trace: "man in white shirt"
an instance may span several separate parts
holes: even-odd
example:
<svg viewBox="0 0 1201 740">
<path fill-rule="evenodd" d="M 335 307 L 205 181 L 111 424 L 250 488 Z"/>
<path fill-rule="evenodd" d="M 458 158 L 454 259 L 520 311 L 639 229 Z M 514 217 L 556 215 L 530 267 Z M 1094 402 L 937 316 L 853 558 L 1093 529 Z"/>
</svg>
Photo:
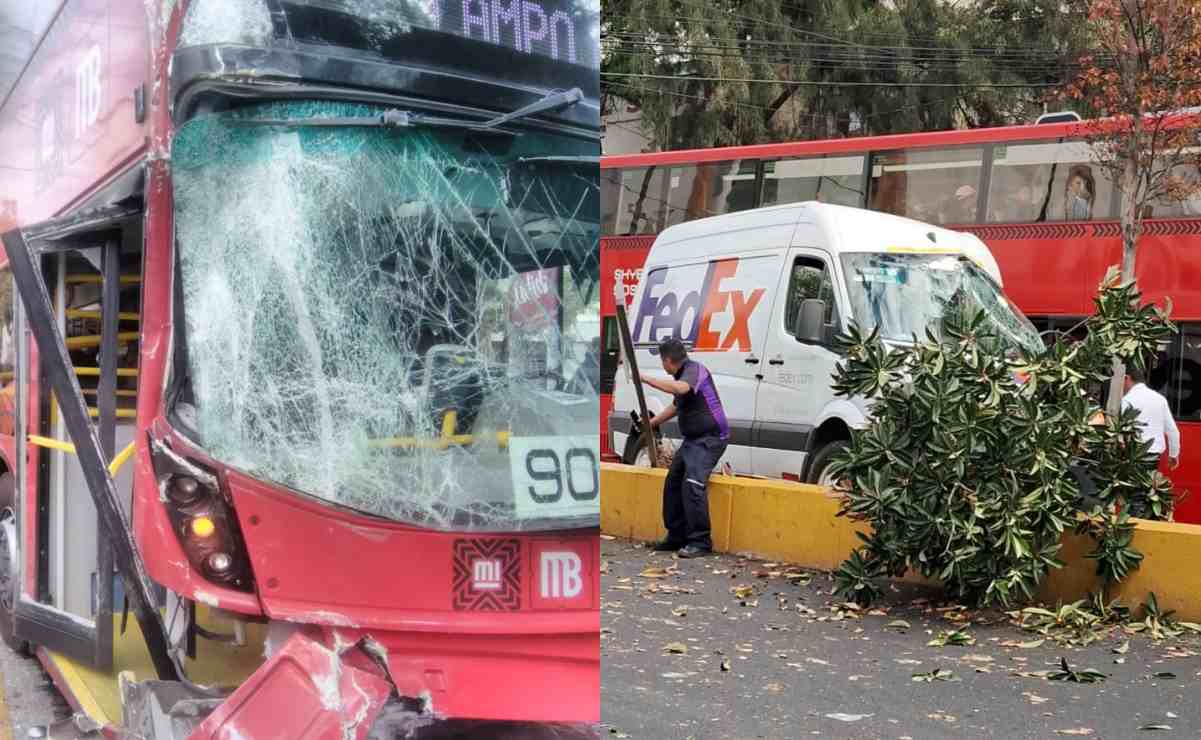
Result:
<svg viewBox="0 0 1201 740">
<path fill-rule="evenodd" d="M 1125 394 L 1122 401 L 1123 408 L 1134 408 L 1138 411 L 1142 440 L 1151 442 L 1149 453 L 1157 462 L 1166 449 L 1169 458 L 1170 469 L 1174 470 L 1179 466 L 1180 443 L 1179 429 L 1172 417 L 1170 406 L 1164 396 L 1145 385 L 1145 372 L 1133 367 L 1128 367 L 1124 382 Z"/>
</svg>

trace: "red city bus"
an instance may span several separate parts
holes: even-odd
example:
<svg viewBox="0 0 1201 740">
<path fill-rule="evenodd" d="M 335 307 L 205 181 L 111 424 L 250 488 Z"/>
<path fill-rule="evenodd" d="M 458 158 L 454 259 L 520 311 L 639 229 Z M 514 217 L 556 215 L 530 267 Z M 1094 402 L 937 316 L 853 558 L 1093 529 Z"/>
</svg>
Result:
<svg viewBox="0 0 1201 740">
<path fill-rule="evenodd" d="M 602 157 L 602 264 L 620 252 L 624 270 L 643 261 L 655 234 L 671 225 L 701 217 L 783 203 L 816 200 L 889 212 L 974 233 L 987 243 L 1002 269 L 1006 293 L 1041 331 L 1071 331 L 1091 310 L 1091 300 L 1108 266 L 1120 263 L 1121 243 L 1117 220 L 1118 192 L 1090 160 L 1088 146 L 1081 141 L 1081 123 L 1050 124 Z M 1146 299 L 1162 304 L 1170 298 L 1179 333 L 1164 354 L 1150 382 L 1169 399 L 1182 434 L 1181 466 L 1170 474 L 1180 498 L 1176 511 L 1177 521 L 1201 522 L 1201 199 L 1153 204 L 1140 242 L 1137 279 Z M 602 296 L 612 292 L 612 271 L 602 270 Z M 605 366 L 601 381 L 611 383 L 614 366 Z M 1200 173 L 1183 171 L 1175 175 L 1195 180 Z M 603 435 L 609 417 L 602 417 Z"/>
<path fill-rule="evenodd" d="M 338 0 L 189 0 L 154 2 L 64 0 L 27 31 L 36 41 L 17 79 L 0 80 L 0 217 L 5 257 L 0 274 L 0 633 L 11 646 L 34 652 L 76 711 L 110 737 L 130 731 L 147 738 L 374 738 L 492 723 L 593 723 L 599 719 L 599 452 L 593 347 L 598 333 L 599 6 L 590 0 L 535 0 L 514 8 L 486 0 L 426 0 L 381 8 Z"/>
</svg>

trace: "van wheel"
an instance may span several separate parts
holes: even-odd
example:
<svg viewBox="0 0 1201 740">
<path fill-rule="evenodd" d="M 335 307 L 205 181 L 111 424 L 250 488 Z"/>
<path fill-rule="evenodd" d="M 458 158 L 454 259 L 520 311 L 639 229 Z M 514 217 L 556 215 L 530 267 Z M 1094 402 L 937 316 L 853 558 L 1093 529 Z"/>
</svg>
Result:
<svg viewBox="0 0 1201 740">
<path fill-rule="evenodd" d="M 850 445 L 847 440 L 835 440 L 825 445 L 817 451 L 809 468 L 806 482 L 824 487 L 833 487 L 836 482 L 828 470 L 835 456 Z"/>
<path fill-rule="evenodd" d="M 19 550 L 16 533 L 15 510 L 15 481 L 11 473 L 0 474 L 0 639 L 14 651 L 21 655 L 29 655 L 28 642 L 16 638 L 15 633 L 14 614 L 17 595 L 18 579 Z"/>
</svg>

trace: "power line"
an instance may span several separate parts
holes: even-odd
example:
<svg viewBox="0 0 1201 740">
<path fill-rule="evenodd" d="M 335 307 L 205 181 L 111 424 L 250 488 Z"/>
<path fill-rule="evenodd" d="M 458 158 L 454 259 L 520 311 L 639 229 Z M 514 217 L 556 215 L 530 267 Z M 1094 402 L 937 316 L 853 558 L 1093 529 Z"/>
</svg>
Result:
<svg viewBox="0 0 1201 740">
<path fill-rule="evenodd" d="M 664 53 L 677 49 L 691 49 L 745 52 L 753 50 L 770 50 L 788 53 L 823 54 L 832 58 L 853 59 L 896 58 L 900 56 L 917 59 L 941 60 L 946 59 L 981 59 L 1025 62 L 1030 61 L 1053 62 L 1067 61 L 1065 54 L 1042 54 L 1000 49 L 973 50 L 956 48 L 925 49 L 914 47 L 903 47 L 866 46 L 854 48 L 836 45 L 718 37 L 709 37 L 705 39 L 675 39 L 670 42 L 651 40 L 640 34 L 625 36 L 608 36 L 604 39 L 609 50 L 617 48 L 648 48 Z M 1068 62 L 1079 65 L 1084 63 L 1075 60 Z"/>
<path fill-rule="evenodd" d="M 702 59 L 727 59 L 744 61 L 749 64 L 768 64 L 772 65 L 807 66 L 818 68 L 833 68 L 852 71 L 881 72 L 896 70 L 903 65 L 910 65 L 919 68 L 924 72 L 952 72 L 964 70 L 966 64 L 985 63 L 999 71 L 1017 74 L 1035 74 L 1048 72 L 1047 64 L 1030 63 L 1026 64 L 1002 63 L 982 59 L 963 62 L 928 62 L 911 60 L 849 61 L 838 59 L 815 57 L 810 58 L 745 56 L 715 52 L 695 51 L 690 49 L 679 53 L 684 58 L 680 63 Z M 610 57 L 616 56 L 628 59 L 646 59 L 657 60 L 666 55 L 647 50 L 626 49 L 616 49 L 609 52 Z M 1060 72 L 1079 68 L 1074 65 L 1059 65 Z"/>
<path fill-rule="evenodd" d="M 652 20 L 664 20 L 678 22 L 694 22 L 698 21 L 721 22 L 740 20 L 794 33 L 798 33 L 833 42 L 823 45 L 864 49 L 881 48 L 939 51 L 957 50 L 980 52 L 996 52 L 1026 55 L 1039 54 L 1046 56 L 1063 56 L 1067 50 L 1050 47 L 1023 47 L 1017 50 L 1002 46 L 986 47 L 949 47 L 938 44 L 938 38 L 902 35 L 861 33 L 860 38 L 885 38 L 909 42 L 902 45 L 865 44 L 798 28 L 791 24 L 750 16 L 731 14 L 716 17 L 703 15 L 697 16 L 606 14 L 604 18 L 606 22 L 621 19 L 641 23 Z M 794 43 L 816 45 L 811 42 L 783 42 L 779 41 L 747 39 L 747 41 L 765 43 Z M 603 31 L 602 38 L 607 35 L 639 35 L 634 32 Z M 912 42 L 922 42 L 930 45 L 920 47 Z M 1094 56 L 1103 52 L 1093 50 Z"/>
<path fill-rule="evenodd" d="M 759 47 L 826 50 L 845 58 L 857 58 L 865 53 L 894 55 L 902 52 L 911 54 L 922 53 L 947 56 L 995 58 L 1041 59 L 1054 60 L 1068 56 L 1066 52 L 1029 49 L 1015 49 L 1007 47 L 956 47 L 952 46 L 928 47 L 909 45 L 888 46 L 884 45 L 862 45 L 851 47 L 839 44 L 716 36 L 708 35 L 703 43 L 694 39 L 668 39 L 662 40 L 648 39 L 645 33 L 627 32 L 609 32 L 601 36 L 603 40 L 617 40 L 622 43 L 659 47 L 676 45 L 688 47 L 693 46 L 714 48 L 741 49 L 749 47 Z"/>
<path fill-rule="evenodd" d="M 681 76 L 650 74 L 607 72 L 603 71 L 599 74 L 603 78 L 634 78 L 683 81 L 760 84 L 776 84 L 787 86 L 844 87 L 943 87 L 966 88 L 1043 88 L 1058 87 L 1064 83 L 1008 83 L 974 82 L 970 83 L 926 82 L 898 82 L 793 80 L 758 78 L 733 78 L 702 76 Z"/>
</svg>

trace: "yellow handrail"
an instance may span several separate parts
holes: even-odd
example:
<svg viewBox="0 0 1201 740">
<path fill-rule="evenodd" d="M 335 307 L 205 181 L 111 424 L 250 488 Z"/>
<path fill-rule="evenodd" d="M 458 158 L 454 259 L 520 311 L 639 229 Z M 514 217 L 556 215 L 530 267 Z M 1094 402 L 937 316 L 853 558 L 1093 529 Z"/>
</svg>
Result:
<svg viewBox="0 0 1201 740">
<path fill-rule="evenodd" d="M 102 312 L 97 310 L 67 309 L 66 314 L 67 318 L 90 318 L 98 320 L 102 319 Z M 140 315 L 135 312 L 119 312 L 119 319 L 122 321 L 129 321 L 140 322 Z"/>
<path fill-rule="evenodd" d="M 136 409 L 119 409 L 115 409 L 116 414 L 116 418 L 129 419 L 136 418 Z M 94 407 L 88 407 L 89 415 L 94 418 L 99 417 L 99 410 Z"/>
<path fill-rule="evenodd" d="M 75 371 L 78 376 L 97 377 L 100 375 L 100 367 L 93 367 L 84 366 L 82 367 L 76 367 Z M 138 377 L 138 370 L 135 368 L 118 368 L 116 372 L 118 377 Z"/>
<path fill-rule="evenodd" d="M 30 434 L 27 440 L 34 445 L 66 452 L 71 454 L 75 454 L 76 450 L 72 443 L 59 440 L 53 438 Z"/>
<path fill-rule="evenodd" d="M 31 444 L 72 454 L 76 454 L 76 449 L 73 443 L 42 436 L 29 434 L 27 438 Z M 115 475 L 118 471 L 132 456 L 136 448 L 135 442 L 131 441 L 125 448 L 118 452 L 108 466 L 111 475 Z"/>
<path fill-rule="evenodd" d="M 75 274 L 65 276 L 65 284 L 102 284 L 102 276 L 98 275 Z M 120 284 L 138 284 L 142 280 L 141 275 L 122 275 L 120 278 Z"/>
<path fill-rule="evenodd" d="M 457 435 L 453 433 L 457 422 L 457 412 L 452 410 L 446 412 L 443 418 L 441 436 L 436 438 L 396 437 L 373 440 L 369 441 L 369 446 L 375 448 L 388 448 L 447 449 L 450 445 L 463 446 L 474 444 L 476 438 L 472 435 Z M 499 448 L 506 449 L 509 441 L 510 431 L 497 431 L 495 437 Z"/>
<path fill-rule="evenodd" d="M 66 344 L 69 349 L 78 349 L 86 347 L 99 346 L 102 340 L 101 335 L 83 335 L 66 338 Z M 117 336 L 118 341 L 133 341 L 138 340 L 140 336 L 140 332 L 120 332 Z"/>
</svg>

